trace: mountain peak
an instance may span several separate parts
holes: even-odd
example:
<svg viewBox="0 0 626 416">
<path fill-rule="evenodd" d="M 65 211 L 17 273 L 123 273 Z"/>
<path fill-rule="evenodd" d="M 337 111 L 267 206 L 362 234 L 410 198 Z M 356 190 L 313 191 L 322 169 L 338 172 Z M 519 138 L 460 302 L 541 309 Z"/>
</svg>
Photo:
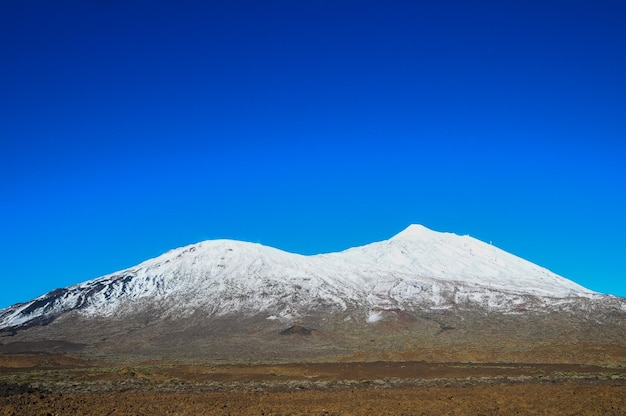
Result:
<svg viewBox="0 0 626 416">
<path fill-rule="evenodd" d="M 414 239 L 418 238 L 421 239 L 428 235 L 434 234 L 439 232 L 430 229 L 420 224 L 412 224 L 396 235 L 391 238 L 395 240 L 402 239 Z"/>
</svg>

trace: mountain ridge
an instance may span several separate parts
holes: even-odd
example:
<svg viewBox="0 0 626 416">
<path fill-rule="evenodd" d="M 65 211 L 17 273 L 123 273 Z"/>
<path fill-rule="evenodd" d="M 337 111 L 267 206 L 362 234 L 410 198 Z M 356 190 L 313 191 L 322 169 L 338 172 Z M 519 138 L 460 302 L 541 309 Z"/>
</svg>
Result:
<svg viewBox="0 0 626 416">
<path fill-rule="evenodd" d="M 541 310 L 546 307 L 559 307 L 580 299 L 601 299 L 607 296 L 589 290 L 546 269 L 471 237 L 437 232 L 420 225 L 413 224 L 389 239 L 337 252 L 305 256 L 254 243 L 223 239 L 204 241 L 175 249 L 126 269 L 65 288 L 55 290 L 30 301 L 0 310 L 0 328 L 14 329 L 48 322 L 70 311 L 77 311 L 86 316 L 123 316 L 138 310 L 146 303 L 156 304 L 164 317 L 172 318 L 202 311 L 208 315 L 225 315 L 230 313 L 261 314 L 288 321 L 312 310 L 345 311 L 351 309 L 368 309 L 368 321 L 385 309 L 401 309 L 479 307 L 487 310 L 511 313 L 523 309 Z"/>
</svg>

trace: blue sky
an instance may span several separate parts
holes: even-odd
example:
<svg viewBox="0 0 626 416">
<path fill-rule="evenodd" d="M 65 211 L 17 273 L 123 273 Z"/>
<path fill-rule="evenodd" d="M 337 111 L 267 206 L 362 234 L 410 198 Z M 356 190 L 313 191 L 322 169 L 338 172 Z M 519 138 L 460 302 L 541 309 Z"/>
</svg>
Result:
<svg viewBox="0 0 626 416">
<path fill-rule="evenodd" d="M 3 0 L 0 4 L 0 218 L 0 307 L 28 300 L 48 291 L 129 267 L 175 247 L 213 238 L 242 239 L 305 254 L 334 251 L 391 237 L 413 222 L 433 229 L 471 235 L 534 262 L 594 290 L 625 296 L 626 219 L 626 3 L 619 1 L 569 2 L 408 1 L 230 2 L 195 1 L 87 0 L 65 1 Z"/>
</svg>

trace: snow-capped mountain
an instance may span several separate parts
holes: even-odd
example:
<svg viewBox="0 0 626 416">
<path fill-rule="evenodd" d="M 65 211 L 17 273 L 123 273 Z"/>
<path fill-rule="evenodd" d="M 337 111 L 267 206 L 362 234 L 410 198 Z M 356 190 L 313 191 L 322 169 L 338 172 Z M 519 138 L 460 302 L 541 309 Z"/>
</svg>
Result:
<svg viewBox="0 0 626 416">
<path fill-rule="evenodd" d="M 566 305 L 581 299 L 592 299 L 604 297 L 550 271 L 471 237 L 433 231 L 419 225 L 412 225 L 391 239 L 335 253 L 306 256 L 290 253 L 257 244 L 228 240 L 206 241 L 173 250 L 133 267 L 70 287 L 55 290 L 29 302 L 15 305 L 0 311 L 0 328 L 16 328 L 49 322 L 70 311 L 77 311 L 83 317 L 122 317 L 140 312 L 146 308 L 157 309 L 162 318 L 172 319 L 198 313 L 208 316 L 222 316 L 230 314 L 263 315 L 268 319 L 293 320 L 312 312 L 363 311 L 368 322 L 375 322 L 385 310 L 448 309 L 481 308 L 485 310 L 512 313 L 522 310 L 538 310 Z"/>
</svg>

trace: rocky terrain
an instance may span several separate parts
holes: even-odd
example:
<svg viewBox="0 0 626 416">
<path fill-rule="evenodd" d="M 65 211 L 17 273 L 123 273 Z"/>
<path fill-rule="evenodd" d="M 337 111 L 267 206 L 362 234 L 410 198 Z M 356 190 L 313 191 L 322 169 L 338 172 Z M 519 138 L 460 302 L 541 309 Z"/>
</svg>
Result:
<svg viewBox="0 0 626 416">
<path fill-rule="evenodd" d="M 83 361 L 70 361 L 64 356 L 5 356 L 0 356 L 0 415 L 135 415 L 139 414 L 218 415 L 407 415 L 468 415 L 503 415 L 516 414 L 539 415 L 623 415 L 626 411 L 626 368 L 566 364 L 550 365 L 543 364 L 388 362 L 357 362 L 268 364 L 204 363 L 147 362 L 133 365 L 97 365 Z"/>
</svg>

